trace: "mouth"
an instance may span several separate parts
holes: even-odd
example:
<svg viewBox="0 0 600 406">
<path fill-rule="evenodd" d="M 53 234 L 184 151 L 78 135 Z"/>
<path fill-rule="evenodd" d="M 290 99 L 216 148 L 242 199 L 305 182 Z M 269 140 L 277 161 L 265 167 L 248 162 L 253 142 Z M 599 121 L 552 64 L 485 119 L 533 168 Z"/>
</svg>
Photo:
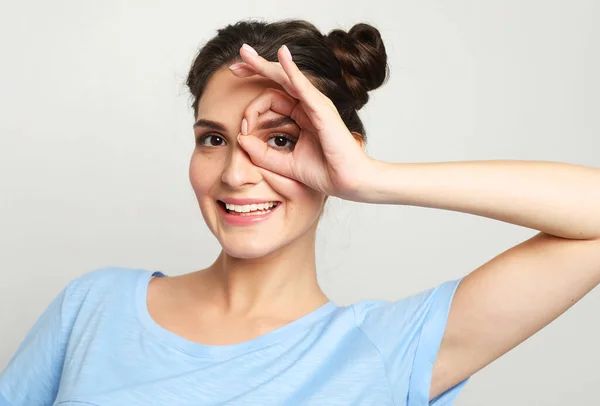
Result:
<svg viewBox="0 0 600 406">
<path fill-rule="evenodd" d="M 258 216 L 263 216 L 270 213 L 278 207 L 282 203 L 278 201 L 269 201 L 257 203 L 239 205 L 225 202 L 217 199 L 217 204 L 228 214 L 235 215 L 243 217 Z"/>
</svg>

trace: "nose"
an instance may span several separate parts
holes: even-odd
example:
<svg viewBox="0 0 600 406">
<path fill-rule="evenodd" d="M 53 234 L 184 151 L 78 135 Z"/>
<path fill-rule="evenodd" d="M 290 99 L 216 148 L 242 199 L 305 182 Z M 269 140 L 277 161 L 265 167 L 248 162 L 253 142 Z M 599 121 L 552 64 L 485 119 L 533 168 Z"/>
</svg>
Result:
<svg viewBox="0 0 600 406">
<path fill-rule="evenodd" d="M 258 184 L 262 179 L 262 175 L 258 167 L 253 164 L 249 156 L 240 146 L 236 144 L 231 149 L 221 177 L 222 182 L 233 188 L 241 188 L 245 186 Z"/>
</svg>

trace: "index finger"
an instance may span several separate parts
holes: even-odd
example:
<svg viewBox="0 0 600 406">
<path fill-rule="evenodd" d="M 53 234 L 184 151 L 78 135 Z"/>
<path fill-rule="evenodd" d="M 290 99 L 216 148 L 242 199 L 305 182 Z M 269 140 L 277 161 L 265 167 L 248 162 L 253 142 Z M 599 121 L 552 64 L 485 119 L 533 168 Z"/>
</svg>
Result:
<svg viewBox="0 0 600 406">
<path fill-rule="evenodd" d="M 271 111 L 290 118 L 296 122 L 300 129 L 310 131 L 314 131 L 314 127 L 311 121 L 307 116 L 299 104 L 299 100 L 292 97 L 286 93 L 278 89 L 272 88 L 267 88 L 247 106 L 244 112 L 244 118 L 247 124 L 245 134 L 252 132 L 256 126 L 260 115 Z"/>
</svg>

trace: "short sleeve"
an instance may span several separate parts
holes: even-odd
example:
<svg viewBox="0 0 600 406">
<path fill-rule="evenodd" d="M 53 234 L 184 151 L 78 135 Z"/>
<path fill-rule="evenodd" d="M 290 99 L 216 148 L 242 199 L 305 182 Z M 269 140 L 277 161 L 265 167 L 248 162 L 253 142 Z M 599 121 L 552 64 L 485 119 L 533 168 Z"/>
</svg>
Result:
<svg viewBox="0 0 600 406">
<path fill-rule="evenodd" d="M 355 314 L 357 323 L 378 350 L 384 363 L 395 402 L 399 406 L 451 406 L 468 380 L 466 379 L 429 402 L 429 396 L 433 367 L 441 344 L 453 298 L 461 279 L 444 282 L 437 287 L 397 301 L 366 301 L 356 304 Z"/>
<path fill-rule="evenodd" d="M 63 309 L 68 291 L 68 285 L 59 293 L 36 321 L 19 346 L 17 350 L 0 376 L 0 406 L 33 406 L 52 405 L 57 393 L 64 360 L 65 348 L 68 335 Z"/>
<path fill-rule="evenodd" d="M 91 320 L 97 313 L 105 301 L 114 296 L 123 296 L 123 292 L 115 287 L 124 285 L 125 278 L 135 279 L 142 270 L 110 266 L 106 266 L 86 273 L 70 281 L 67 285 L 52 301 L 34 324 L 23 340 L 0 376 L 0 406 L 51 406 L 59 393 L 64 364 L 69 363 L 74 351 L 78 348 L 72 337 L 75 326 L 82 335 L 90 334 L 86 330 Z"/>
</svg>

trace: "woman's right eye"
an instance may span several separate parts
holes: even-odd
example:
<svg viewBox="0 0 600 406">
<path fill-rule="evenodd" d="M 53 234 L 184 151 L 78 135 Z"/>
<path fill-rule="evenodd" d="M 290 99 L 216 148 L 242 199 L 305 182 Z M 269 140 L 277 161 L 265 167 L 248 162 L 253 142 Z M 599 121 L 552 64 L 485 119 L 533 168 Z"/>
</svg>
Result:
<svg viewBox="0 0 600 406">
<path fill-rule="evenodd" d="M 217 147 L 225 145 L 226 143 L 224 138 L 216 134 L 208 134 L 203 136 L 198 139 L 197 143 L 203 146 L 213 147 Z"/>
</svg>

